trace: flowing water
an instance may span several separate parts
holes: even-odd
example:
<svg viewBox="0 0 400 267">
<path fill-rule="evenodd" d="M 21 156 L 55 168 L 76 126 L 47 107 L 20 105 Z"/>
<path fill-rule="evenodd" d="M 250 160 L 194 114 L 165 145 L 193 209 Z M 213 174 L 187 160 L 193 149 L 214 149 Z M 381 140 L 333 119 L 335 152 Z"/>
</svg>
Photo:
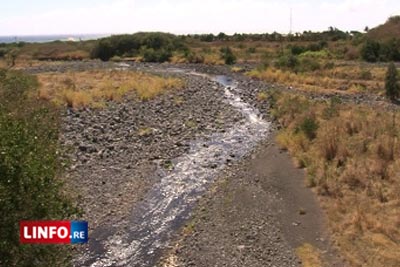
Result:
<svg viewBox="0 0 400 267">
<path fill-rule="evenodd" d="M 105 240 L 101 241 L 91 240 L 92 247 L 85 257 L 79 260 L 85 266 L 97 267 L 102 266 L 154 266 L 159 259 L 162 249 L 166 247 L 172 235 L 189 216 L 190 211 L 198 198 L 206 191 L 208 186 L 229 161 L 239 159 L 252 150 L 258 142 L 265 138 L 271 125 L 260 117 L 258 111 L 243 101 L 238 95 L 239 89 L 237 83 L 226 76 L 211 76 L 187 71 L 186 75 L 198 75 L 206 77 L 224 85 L 224 94 L 225 100 L 243 115 L 243 119 L 230 129 L 223 133 L 215 134 L 205 140 L 198 140 L 193 142 L 189 153 L 173 160 L 174 170 L 161 178 L 161 182 L 153 187 L 142 202 L 135 208 L 130 219 L 124 223 L 124 227 L 112 230 L 99 229 L 94 234 L 100 240 L 102 235 Z M 170 70 L 171 71 L 185 72 L 183 70 Z"/>
</svg>

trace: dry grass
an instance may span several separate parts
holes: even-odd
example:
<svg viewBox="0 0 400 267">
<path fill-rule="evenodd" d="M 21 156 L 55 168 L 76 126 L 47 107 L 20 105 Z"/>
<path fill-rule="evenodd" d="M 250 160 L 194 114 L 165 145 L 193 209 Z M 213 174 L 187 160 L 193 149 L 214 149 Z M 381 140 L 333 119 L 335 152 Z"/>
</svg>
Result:
<svg viewBox="0 0 400 267">
<path fill-rule="evenodd" d="M 329 218 L 330 226 L 336 241 L 343 254 L 350 262 L 352 266 L 400 266 L 400 142 L 399 138 L 400 126 L 400 116 L 399 112 L 378 111 L 370 107 L 341 104 L 334 101 L 330 103 L 320 102 L 312 102 L 300 96 L 283 94 L 276 97 L 277 101 L 274 112 L 284 128 L 277 137 L 277 141 L 295 157 L 299 167 L 306 167 L 308 175 L 308 184 L 314 187 Z M 315 130 L 315 138 L 309 138 L 307 132 L 312 130 L 312 126 L 306 127 L 304 122 L 311 119 L 315 121 L 318 126 Z"/>
<path fill-rule="evenodd" d="M 89 41 L 85 42 L 60 42 L 38 43 L 31 43 L 27 44 L 20 49 L 18 53 L 18 59 L 30 60 L 34 59 L 39 60 L 81 60 L 90 58 L 90 51 L 93 47 L 94 43 L 93 41 Z"/>
<path fill-rule="evenodd" d="M 299 258 L 302 262 L 302 266 L 305 267 L 323 267 L 320 255 L 320 251 L 310 244 L 306 243 L 296 249 L 296 253 Z"/>
<path fill-rule="evenodd" d="M 268 94 L 265 92 L 259 92 L 257 95 L 257 100 L 261 102 L 263 102 L 267 100 L 268 98 Z"/>
<path fill-rule="evenodd" d="M 264 70 L 260 70 L 256 69 L 248 73 L 249 76 L 273 83 L 277 83 L 295 87 L 298 89 L 303 90 L 319 92 L 329 91 L 343 93 L 354 93 L 367 92 L 379 94 L 383 94 L 384 84 L 385 68 L 381 66 L 369 67 L 354 66 L 352 64 L 345 66 L 337 66 L 331 69 L 323 69 L 311 72 L 297 73 L 282 70 L 271 67 Z"/>
<path fill-rule="evenodd" d="M 148 100 L 170 89 L 182 87 L 184 85 L 182 81 L 176 78 L 167 78 L 139 72 L 112 70 L 114 71 L 102 70 L 96 70 L 92 71 L 76 72 L 62 73 L 47 73 L 37 75 L 41 85 L 39 92 L 39 98 L 52 101 L 58 104 L 76 108 L 87 106 L 96 107 L 103 107 L 106 101 L 119 101 L 126 95 L 133 95 L 143 100 Z"/>
<path fill-rule="evenodd" d="M 235 73 L 238 73 L 243 71 L 243 68 L 239 67 L 234 66 L 236 67 L 231 67 L 231 71 Z"/>
</svg>

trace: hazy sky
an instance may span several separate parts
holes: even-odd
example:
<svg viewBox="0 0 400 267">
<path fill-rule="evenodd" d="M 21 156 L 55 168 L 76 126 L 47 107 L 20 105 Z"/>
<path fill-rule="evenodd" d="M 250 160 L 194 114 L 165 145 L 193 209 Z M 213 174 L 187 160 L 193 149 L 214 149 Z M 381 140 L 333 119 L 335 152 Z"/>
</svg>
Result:
<svg viewBox="0 0 400 267">
<path fill-rule="evenodd" d="M 242 32 L 271 32 L 276 31 L 284 33 L 290 32 L 290 9 L 293 9 L 293 31 L 314 30 L 324 30 L 333 25 L 344 30 L 363 30 L 365 26 L 373 27 L 384 22 L 390 15 L 400 15 L 400 0 L 311 0 L 305 1 L 283 0 L 57 0 L 0 0 L 2 2 L 0 12 L 0 35 L 70 34 L 75 33 L 130 33 L 140 31 L 165 31 L 175 33 L 214 33 L 223 32 L 227 33 Z"/>
</svg>

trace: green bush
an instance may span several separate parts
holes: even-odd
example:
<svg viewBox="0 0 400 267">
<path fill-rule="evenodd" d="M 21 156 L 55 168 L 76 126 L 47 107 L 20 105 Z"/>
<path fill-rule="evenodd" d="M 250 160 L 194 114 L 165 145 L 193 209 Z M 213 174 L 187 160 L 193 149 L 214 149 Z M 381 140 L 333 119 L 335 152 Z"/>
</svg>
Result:
<svg viewBox="0 0 400 267">
<path fill-rule="evenodd" d="M 9 49 L 4 48 L 0 48 L 0 58 L 2 58 L 7 54 L 8 50 Z"/>
<path fill-rule="evenodd" d="M 361 49 L 361 58 L 368 62 L 375 62 L 379 60 L 380 49 L 380 45 L 378 42 L 370 40 L 367 40 L 363 45 Z"/>
<path fill-rule="evenodd" d="M 148 49 L 144 49 L 143 55 L 144 61 L 149 62 L 164 62 L 169 61 L 169 60 L 172 56 L 172 52 L 169 51 L 164 49 L 160 49 L 156 50 L 152 48 L 146 48 Z"/>
<path fill-rule="evenodd" d="M 286 69 L 295 70 L 295 68 L 299 65 L 299 61 L 297 57 L 291 54 L 287 54 L 289 55 L 283 55 L 279 57 L 275 64 L 276 67 L 282 69 Z"/>
<path fill-rule="evenodd" d="M 315 118 L 310 117 L 306 117 L 299 126 L 299 130 L 303 132 L 309 140 L 313 140 L 316 136 L 316 133 L 318 129 L 318 124 L 315 119 Z"/>
<path fill-rule="evenodd" d="M 98 58 L 102 60 L 103 61 L 107 61 L 115 55 L 115 50 L 112 45 L 110 40 L 108 39 L 103 39 L 98 42 L 98 43 L 94 48 L 91 53 L 91 57 L 94 58 Z"/>
<path fill-rule="evenodd" d="M 379 42 L 371 40 L 367 40 L 363 45 L 361 49 L 361 55 L 362 59 L 368 62 L 375 62 L 380 61 L 384 62 L 391 61 L 400 61 L 400 43 L 399 39 L 392 39 L 387 42 Z"/>
<path fill-rule="evenodd" d="M 37 81 L 32 77 L 15 72 L 0 70 L 0 211 L 2 215 L 0 221 L 0 266 L 62 266 L 67 265 L 70 258 L 67 248 L 63 246 L 50 246 L 20 245 L 19 240 L 19 223 L 22 220 L 70 219 L 77 211 L 68 199 L 62 192 L 62 184 L 59 178 L 61 170 L 59 156 L 58 135 L 58 112 L 49 102 L 40 102 L 32 97 L 37 86 Z"/>
<path fill-rule="evenodd" d="M 183 39 L 171 34 L 156 32 L 152 33 L 138 33 L 130 35 L 116 35 L 99 40 L 93 49 L 91 54 L 92 58 L 98 58 L 104 61 L 108 61 L 111 57 L 117 56 L 121 57 L 126 56 L 134 56 L 141 55 L 146 59 L 147 58 L 157 62 L 163 62 L 165 58 L 170 58 L 170 54 L 174 51 L 184 50 L 186 48 L 183 42 Z M 143 54 L 147 52 L 146 56 Z"/>
<path fill-rule="evenodd" d="M 321 65 L 317 59 L 310 57 L 301 57 L 300 62 L 300 64 L 298 64 L 297 71 L 301 72 L 314 71 L 321 69 Z"/>
<path fill-rule="evenodd" d="M 232 51 L 229 47 L 225 47 L 220 49 L 221 54 L 221 58 L 224 60 L 225 64 L 230 65 L 235 64 L 236 62 L 236 57 Z"/>
<path fill-rule="evenodd" d="M 398 83 L 398 72 L 396 67 L 393 62 L 389 64 L 386 74 L 385 83 L 385 88 L 387 97 L 393 100 L 397 99 L 399 97 L 400 89 Z"/>
<path fill-rule="evenodd" d="M 290 54 L 285 54 L 279 57 L 275 63 L 275 67 L 280 68 L 278 69 L 289 70 L 295 72 L 310 72 L 318 70 L 322 68 L 322 67 L 317 58 L 311 57 L 306 54 L 310 52 L 307 52 L 300 55 L 301 56 L 297 56 Z"/>
</svg>

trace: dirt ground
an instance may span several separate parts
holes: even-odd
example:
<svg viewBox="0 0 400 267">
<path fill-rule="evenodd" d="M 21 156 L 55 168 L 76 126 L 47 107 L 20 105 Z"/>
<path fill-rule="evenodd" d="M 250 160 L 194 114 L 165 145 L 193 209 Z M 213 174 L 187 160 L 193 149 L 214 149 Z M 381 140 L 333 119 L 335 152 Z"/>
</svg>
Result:
<svg viewBox="0 0 400 267">
<path fill-rule="evenodd" d="M 254 153 L 243 160 L 229 167 L 221 177 L 218 182 L 200 202 L 194 213 L 193 218 L 183 229 L 172 248 L 162 261 L 162 266 L 301 266 L 301 260 L 295 253 L 296 249 L 306 244 L 312 245 L 323 263 L 318 266 L 346 266 L 344 262 L 336 256 L 335 250 L 331 245 L 326 231 L 325 220 L 314 193 L 304 185 L 304 171 L 295 167 L 287 153 L 280 150 L 274 142 L 272 135 L 268 141 L 260 145 Z"/>
</svg>

